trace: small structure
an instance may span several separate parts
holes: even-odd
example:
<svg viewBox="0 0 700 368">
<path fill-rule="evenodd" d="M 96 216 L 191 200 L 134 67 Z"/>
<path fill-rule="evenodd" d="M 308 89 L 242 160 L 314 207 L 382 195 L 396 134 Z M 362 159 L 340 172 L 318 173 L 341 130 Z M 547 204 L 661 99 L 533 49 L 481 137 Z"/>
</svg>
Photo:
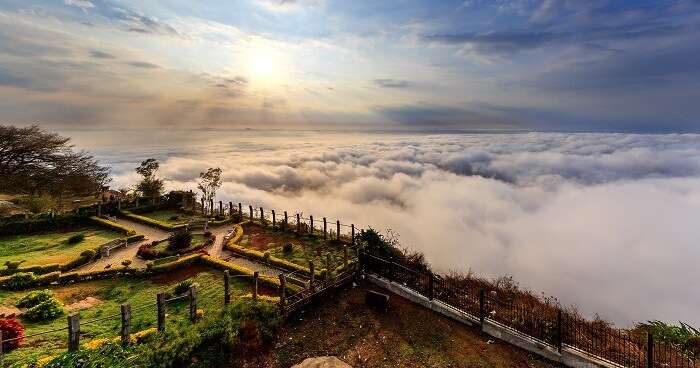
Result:
<svg viewBox="0 0 700 368">
<path fill-rule="evenodd" d="M 120 191 L 109 189 L 109 187 L 103 187 L 103 189 L 101 193 L 101 198 L 102 202 L 112 202 L 122 200 L 124 199 L 124 195 Z"/>
</svg>

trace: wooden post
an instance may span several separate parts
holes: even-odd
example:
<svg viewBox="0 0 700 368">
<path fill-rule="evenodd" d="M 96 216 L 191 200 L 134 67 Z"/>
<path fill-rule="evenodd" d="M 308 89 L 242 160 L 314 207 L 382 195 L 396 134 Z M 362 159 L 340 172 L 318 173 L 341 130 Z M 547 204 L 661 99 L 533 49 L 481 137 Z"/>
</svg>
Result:
<svg viewBox="0 0 700 368">
<path fill-rule="evenodd" d="M 323 232 L 324 240 L 327 240 L 327 221 L 326 217 L 323 217 Z"/>
<path fill-rule="evenodd" d="M 480 324 L 482 328 L 483 329 L 485 317 L 485 290 L 480 288 L 479 293 L 479 314 Z"/>
<path fill-rule="evenodd" d="M 205 208 L 205 201 L 203 197 L 201 198 L 202 214 L 202 215 L 206 215 Z"/>
<path fill-rule="evenodd" d="M 75 315 L 69 315 L 67 319 L 68 323 L 68 337 L 69 341 L 68 346 L 68 351 L 77 351 L 79 348 L 80 332 L 79 317 L 76 313 Z"/>
<path fill-rule="evenodd" d="M 253 221 L 253 209 L 252 205 L 249 205 L 249 218 L 252 223 Z"/>
<path fill-rule="evenodd" d="M 258 287 L 259 271 L 254 271 L 253 280 L 253 300 L 257 300 L 258 296 Z"/>
<path fill-rule="evenodd" d="M 351 242 L 352 246 L 355 246 L 355 229 L 354 224 L 351 224 Z"/>
<path fill-rule="evenodd" d="M 122 345 L 126 346 L 130 343 L 131 317 L 131 311 L 130 304 L 122 304 L 121 307 L 121 341 Z"/>
<path fill-rule="evenodd" d="M 557 309 L 557 317 L 556 321 L 557 325 L 556 335 L 557 349 L 560 353 L 562 352 L 563 340 L 562 329 L 563 331 L 562 324 L 562 313 L 561 309 Z"/>
<path fill-rule="evenodd" d="M 242 205 L 239 201 L 238 206 L 238 213 L 240 217 L 239 220 L 242 221 L 243 219 L 242 209 Z"/>
<path fill-rule="evenodd" d="M 280 286 L 280 291 L 279 289 L 280 297 L 279 305 L 281 312 L 281 314 L 284 315 L 285 304 L 286 302 L 285 298 L 286 292 L 286 283 L 285 276 L 283 273 L 279 274 Z"/>
<path fill-rule="evenodd" d="M 300 216 L 297 212 L 296 216 L 297 224 L 297 234 L 301 235 L 301 229 Z"/>
<path fill-rule="evenodd" d="M 233 217 L 233 204 L 232 202 L 228 202 L 229 206 L 229 216 L 232 217 Z"/>
<path fill-rule="evenodd" d="M 314 216 L 310 215 L 310 229 L 309 233 L 312 235 L 314 235 L 314 224 L 313 217 Z"/>
<path fill-rule="evenodd" d="M 344 265 L 345 266 L 347 267 L 349 261 L 348 258 L 348 252 L 347 245 L 343 245 L 343 249 Z"/>
<path fill-rule="evenodd" d="M 315 291 L 315 270 L 314 263 L 313 261 L 309 261 L 310 279 L 309 285 L 312 292 Z"/>
<path fill-rule="evenodd" d="M 159 332 L 164 332 L 166 325 L 166 315 L 165 317 L 166 307 L 165 294 L 161 292 L 157 294 L 157 328 Z"/>
<path fill-rule="evenodd" d="M 191 322 L 196 322 L 197 318 L 197 298 L 196 287 L 192 285 L 189 289 L 190 302 L 190 306 L 189 310 L 190 314 L 190 318 Z"/>
<path fill-rule="evenodd" d="M 228 270 L 224 270 L 224 304 L 227 305 L 230 303 L 230 279 L 229 272 Z"/>
<path fill-rule="evenodd" d="M 284 211 L 284 228 L 286 231 L 288 224 L 288 216 L 287 211 Z"/>
<path fill-rule="evenodd" d="M 214 200 L 212 199 L 210 199 L 210 212 L 211 216 L 214 216 L 215 212 L 214 205 Z"/>
<path fill-rule="evenodd" d="M 429 300 L 433 300 L 434 298 L 434 276 L 432 272 L 429 273 L 428 294 Z"/>
<path fill-rule="evenodd" d="M 264 214 L 264 211 L 263 207 L 260 207 L 260 220 L 262 225 L 266 225 Z"/>
<path fill-rule="evenodd" d="M 276 227 L 276 214 L 274 208 L 272 211 L 271 209 L 272 217 L 272 226 L 275 227 Z"/>
<path fill-rule="evenodd" d="M 224 212 L 223 211 L 223 203 L 220 199 L 219 204 L 219 214 L 223 216 Z"/>
<path fill-rule="evenodd" d="M 648 332 L 647 335 L 647 368 L 654 368 L 654 340 L 652 332 Z"/>
<path fill-rule="evenodd" d="M 336 225 L 337 228 L 336 239 L 338 242 L 340 239 L 340 222 L 341 221 L 337 220 Z"/>
</svg>

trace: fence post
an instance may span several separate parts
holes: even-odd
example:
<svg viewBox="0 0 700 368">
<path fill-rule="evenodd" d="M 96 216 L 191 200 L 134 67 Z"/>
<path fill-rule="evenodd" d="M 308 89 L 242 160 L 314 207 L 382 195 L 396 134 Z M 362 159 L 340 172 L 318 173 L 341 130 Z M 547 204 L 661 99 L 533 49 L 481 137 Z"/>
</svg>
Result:
<svg viewBox="0 0 700 368">
<path fill-rule="evenodd" d="M 257 300 L 258 296 L 258 285 L 259 271 L 255 271 L 253 277 L 253 300 Z"/>
<path fill-rule="evenodd" d="M 654 368 L 654 340 L 652 332 L 648 332 L 647 335 L 647 368 Z"/>
<path fill-rule="evenodd" d="M 214 205 L 214 200 L 212 199 L 210 199 L 210 212 L 211 216 L 214 216 L 215 212 Z"/>
<path fill-rule="evenodd" d="M 229 206 L 229 216 L 232 217 L 233 217 L 233 204 L 232 202 L 228 202 Z"/>
<path fill-rule="evenodd" d="M 429 300 L 433 300 L 434 298 L 434 276 L 432 272 L 429 273 L 428 294 Z"/>
<path fill-rule="evenodd" d="M 264 211 L 263 207 L 260 207 L 260 220 L 262 225 L 266 225 L 266 223 L 264 215 Z"/>
<path fill-rule="evenodd" d="M 230 303 L 230 279 L 229 272 L 228 270 L 224 270 L 224 304 L 227 305 Z"/>
<path fill-rule="evenodd" d="M 557 309 L 557 321 L 556 319 L 557 327 L 557 341 L 556 339 L 557 344 L 557 348 L 560 354 L 562 352 L 563 342 L 563 338 L 562 313 L 561 309 Z"/>
<path fill-rule="evenodd" d="M 347 267 L 349 261 L 348 256 L 348 249 L 346 245 L 343 245 L 343 258 L 344 266 Z"/>
<path fill-rule="evenodd" d="M 249 218 L 252 223 L 253 221 L 253 209 L 252 205 L 249 205 Z"/>
<path fill-rule="evenodd" d="M 68 346 L 68 351 L 76 351 L 79 349 L 80 331 L 79 319 L 79 315 L 75 314 L 76 315 L 69 315 L 67 319 L 68 321 L 68 337 L 69 341 Z"/>
<path fill-rule="evenodd" d="M 131 317 L 131 311 L 130 304 L 121 304 L 121 341 L 122 345 L 126 346 L 130 343 Z"/>
<path fill-rule="evenodd" d="M 354 224 L 351 224 L 351 242 L 352 246 L 355 246 L 355 228 Z"/>
<path fill-rule="evenodd" d="M 281 313 L 284 317 L 285 304 L 286 300 L 285 301 L 286 287 L 286 282 L 284 273 L 280 273 L 279 275 L 280 285 L 280 298 L 279 305 Z"/>
<path fill-rule="evenodd" d="M 276 214 L 274 208 L 272 211 L 271 209 L 272 217 L 272 226 L 275 227 L 276 227 Z"/>
<path fill-rule="evenodd" d="M 479 293 L 479 314 L 480 324 L 482 328 L 483 329 L 485 317 L 485 290 L 480 288 Z"/>
<path fill-rule="evenodd" d="M 339 241 L 340 239 L 340 222 L 341 221 L 337 220 L 336 225 L 337 231 L 336 236 L 336 240 Z"/>
<path fill-rule="evenodd" d="M 297 224 L 297 234 L 300 235 L 301 235 L 301 227 L 300 220 L 300 216 L 297 212 L 296 216 Z"/>
<path fill-rule="evenodd" d="M 223 211 L 223 203 L 220 199 L 219 204 L 219 214 L 223 216 L 224 212 Z"/>
<path fill-rule="evenodd" d="M 205 200 L 203 196 L 201 199 L 202 213 L 202 215 L 206 215 L 205 206 Z"/>
<path fill-rule="evenodd" d="M 288 224 L 288 216 L 287 211 L 284 211 L 284 228 L 286 231 Z"/>
<path fill-rule="evenodd" d="M 157 294 L 157 328 L 159 332 L 165 332 L 165 325 L 166 319 L 165 315 L 166 309 L 165 294 L 161 292 Z"/>
<path fill-rule="evenodd" d="M 191 322 L 196 322 L 197 318 L 197 299 L 196 288 L 195 286 L 191 286 L 189 290 L 190 298 L 190 318 Z"/>
<path fill-rule="evenodd" d="M 310 215 L 310 227 L 309 232 L 313 237 L 314 233 L 314 224 L 313 217 L 314 216 Z"/>
<path fill-rule="evenodd" d="M 315 268 L 313 260 L 309 261 L 310 280 L 309 284 L 311 292 L 315 291 Z"/>
<path fill-rule="evenodd" d="M 324 240 L 327 240 L 327 221 L 326 217 L 323 217 L 323 232 Z"/>
<path fill-rule="evenodd" d="M 242 206 L 242 205 L 239 201 L 238 205 L 238 209 L 239 221 L 243 221 Z"/>
</svg>

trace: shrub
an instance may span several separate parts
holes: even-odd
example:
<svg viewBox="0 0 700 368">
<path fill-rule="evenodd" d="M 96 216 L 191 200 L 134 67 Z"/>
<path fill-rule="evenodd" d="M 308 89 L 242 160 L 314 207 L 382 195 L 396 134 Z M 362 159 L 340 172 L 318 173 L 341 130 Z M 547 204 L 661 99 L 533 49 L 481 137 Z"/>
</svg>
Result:
<svg viewBox="0 0 700 368">
<path fill-rule="evenodd" d="M 191 244 L 192 240 L 192 236 L 191 232 L 187 231 L 179 231 L 172 234 L 168 239 L 168 244 L 169 242 L 168 248 L 177 250 L 182 249 L 188 248 Z"/>
<path fill-rule="evenodd" d="M 80 257 L 83 258 L 91 260 L 92 259 L 96 256 L 96 252 L 94 250 L 90 249 L 81 252 Z"/>
<path fill-rule="evenodd" d="M 26 262 L 23 260 L 19 261 L 6 261 L 4 264 L 7 269 L 12 271 L 16 271 L 23 262 Z"/>
<path fill-rule="evenodd" d="M 77 233 L 68 238 L 67 243 L 70 244 L 77 244 L 85 240 L 85 234 L 83 233 Z"/>
<path fill-rule="evenodd" d="M 270 260 L 270 254 L 269 252 L 265 252 L 263 255 L 263 259 L 266 264 L 268 264 Z"/>
<path fill-rule="evenodd" d="M 8 352 L 19 347 L 21 343 L 24 336 L 25 329 L 21 322 L 14 318 L 10 318 L 8 319 L 0 319 L 0 331 L 2 331 L 3 340 L 17 339 L 10 341 L 3 341 L 2 348 L 3 352 Z"/>
<path fill-rule="evenodd" d="M 285 243 L 283 246 L 283 251 L 285 254 L 289 254 L 293 252 L 294 247 L 292 243 Z"/>
<path fill-rule="evenodd" d="M 35 306 L 41 303 L 49 300 L 53 298 L 54 296 L 53 292 L 47 289 L 42 290 L 38 290 L 32 291 L 27 294 L 20 299 L 16 304 L 17 307 L 22 308 L 30 308 Z"/>
<path fill-rule="evenodd" d="M 4 281 L 3 286 L 8 288 L 17 290 L 27 288 L 36 285 L 38 278 L 34 273 L 30 272 L 19 272 L 14 274 Z"/>
<path fill-rule="evenodd" d="M 55 298 L 52 298 L 28 309 L 22 317 L 34 322 L 51 320 L 61 316 L 64 312 L 63 308 L 63 304 Z"/>
<path fill-rule="evenodd" d="M 203 235 L 207 238 L 211 238 L 213 235 L 211 231 L 205 231 Z"/>
<path fill-rule="evenodd" d="M 171 217 L 170 215 L 169 220 L 174 221 L 179 220 L 179 216 L 175 215 L 172 216 Z"/>
<path fill-rule="evenodd" d="M 180 295 L 184 294 L 189 291 L 190 287 L 195 286 L 193 287 L 198 287 L 199 285 L 191 279 L 187 279 L 177 284 L 172 292 L 176 295 Z"/>
<path fill-rule="evenodd" d="M 127 268 L 131 265 L 132 261 L 128 259 L 126 259 L 122 261 L 121 264 L 123 266 L 126 268 Z"/>
<path fill-rule="evenodd" d="M 214 216 L 214 219 L 217 221 L 221 221 L 225 219 L 226 218 L 222 215 L 218 214 Z"/>
<path fill-rule="evenodd" d="M 56 207 L 56 200 L 50 196 L 42 195 L 40 196 L 31 196 L 19 198 L 18 203 L 30 211 L 34 213 L 40 213 L 45 212 Z"/>
</svg>

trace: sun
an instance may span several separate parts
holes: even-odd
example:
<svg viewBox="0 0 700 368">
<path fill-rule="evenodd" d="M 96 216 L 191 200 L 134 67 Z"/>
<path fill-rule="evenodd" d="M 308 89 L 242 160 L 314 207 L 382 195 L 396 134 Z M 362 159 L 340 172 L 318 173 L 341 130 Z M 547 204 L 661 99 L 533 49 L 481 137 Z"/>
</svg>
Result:
<svg viewBox="0 0 700 368">
<path fill-rule="evenodd" d="M 253 81 L 258 83 L 267 84 L 278 82 L 280 78 L 281 57 L 271 48 L 257 46 L 259 47 L 252 47 L 247 53 L 245 62 L 246 68 Z"/>
</svg>

